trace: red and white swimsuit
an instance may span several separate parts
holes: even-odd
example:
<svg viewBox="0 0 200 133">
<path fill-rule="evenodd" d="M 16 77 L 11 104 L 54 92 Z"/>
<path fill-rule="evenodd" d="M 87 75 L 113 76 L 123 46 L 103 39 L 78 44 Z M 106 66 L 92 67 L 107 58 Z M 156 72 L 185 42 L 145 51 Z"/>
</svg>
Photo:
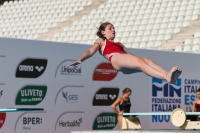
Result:
<svg viewBox="0 0 200 133">
<path fill-rule="evenodd" d="M 111 59 L 114 54 L 119 53 L 124 54 L 125 53 L 122 46 L 118 43 L 107 40 L 105 40 L 105 44 L 103 49 L 102 54 L 105 58 L 106 55 L 108 57 L 110 62 L 111 62 Z"/>
</svg>

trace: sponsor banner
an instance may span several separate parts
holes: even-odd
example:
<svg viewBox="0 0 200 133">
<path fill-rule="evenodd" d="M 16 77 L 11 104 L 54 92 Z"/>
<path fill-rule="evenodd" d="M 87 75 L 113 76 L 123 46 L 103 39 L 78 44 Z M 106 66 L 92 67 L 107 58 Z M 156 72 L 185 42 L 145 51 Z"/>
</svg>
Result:
<svg viewBox="0 0 200 133">
<path fill-rule="evenodd" d="M 66 60 L 62 62 L 61 62 L 57 68 L 55 75 L 55 78 L 57 78 L 61 76 L 61 77 L 66 76 L 81 76 L 82 72 L 82 67 L 81 69 L 80 65 L 72 67 L 69 66 L 76 60 Z"/>
<path fill-rule="evenodd" d="M 16 77 L 19 78 L 37 78 L 41 76 L 44 72 L 47 66 L 47 60 L 45 59 L 37 59 L 30 58 L 23 60 L 18 66 L 16 72 Z"/>
<path fill-rule="evenodd" d="M 3 77 L 0 77 L 0 87 L 1 85 L 5 85 L 6 84 L 2 81 L 3 79 Z M 0 55 L 0 59 L 5 59 L 4 57 L 6 57 L 6 55 Z M 0 74 L 0 76 L 4 76 L 3 72 L 2 74 L 1 72 L 2 72 L 4 71 L 0 69 Z M 3 64 L 5 63 L 1 60 L 0 60 L 0 64 L 2 64 Z M 2 68 L 4 67 L 1 65 L 1 69 Z M 1 57 L 2 57 L 3 58 L 1 58 Z"/>
<path fill-rule="evenodd" d="M 83 94 L 85 90 L 84 91 L 84 86 L 65 86 L 60 89 L 59 90 L 57 93 L 56 97 L 55 98 L 55 104 L 68 107 L 70 105 L 76 106 L 82 103 L 85 98 L 84 99 L 84 95 L 81 94 Z"/>
<path fill-rule="evenodd" d="M 42 102 L 44 99 L 46 95 L 47 91 L 47 86 L 34 86 L 28 85 L 30 86 L 26 86 L 21 89 L 18 93 L 16 97 L 15 104 L 18 105 L 36 105 Z"/>
<path fill-rule="evenodd" d="M 87 124 L 87 120 L 85 116 L 84 118 L 84 112 L 82 111 L 67 111 L 63 113 L 58 117 L 55 127 L 55 131 L 58 132 L 64 132 L 62 131 L 68 132 L 77 130 L 81 131 L 80 130 L 84 129 L 84 125 Z"/>
<path fill-rule="evenodd" d="M 183 101 L 184 107 L 183 109 L 188 112 L 191 112 L 192 110 L 192 106 L 194 101 L 197 97 L 196 93 L 197 91 L 200 87 L 200 77 L 196 75 L 191 75 L 193 76 L 187 76 L 187 78 L 182 78 L 183 82 L 182 84 L 183 96 L 184 100 Z"/>
<path fill-rule="evenodd" d="M 187 73 L 185 73 L 181 75 L 181 77 L 177 80 L 176 84 L 169 84 L 159 79 L 153 78 L 152 79 L 152 91 L 151 102 L 152 102 L 151 106 L 152 112 L 158 112 L 156 111 L 163 112 L 170 112 L 177 108 L 180 108 L 187 112 L 191 112 L 192 110 L 193 101 L 197 98 L 196 93 L 196 92 L 200 87 L 200 79 L 199 75 L 195 74 Z M 155 115 L 151 117 L 150 126 L 154 127 L 159 125 L 159 128 L 175 128 L 172 124 L 170 118 L 170 116 L 165 116 Z M 193 116 L 189 119 L 196 121 L 197 116 Z"/>
<path fill-rule="evenodd" d="M 177 108 L 181 108 L 182 103 L 181 92 L 182 88 L 181 87 L 181 79 L 179 78 L 174 86 L 174 84 L 169 84 L 166 82 L 160 79 L 154 78 L 152 78 L 152 99 L 151 97 L 152 105 L 152 112 L 171 112 L 175 109 Z M 154 115 L 150 116 L 152 117 L 151 123 L 153 124 L 164 123 L 170 123 L 171 125 L 170 115 Z"/>
<path fill-rule="evenodd" d="M 93 125 L 93 130 L 112 130 L 116 126 L 118 121 L 117 120 L 117 114 L 112 112 L 106 112 L 99 114 L 95 119 Z"/>
<path fill-rule="evenodd" d="M 111 63 L 102 63 L 98 65 L 95 69 L 93 75 L 93 80 L 96 81 L 110 81 L 112 80 L 117 76 L 118 72 L 118 71 L 114 69 Z"/>
<path fill-rule="evenodd" d="M 78 54 L 82 53 L 84 49 L 89 49 L 90 45 L 83 45 L 42 41 L 35 41 L 15 39 L 5 39 L 1 38 L 0 41 L 1 46 L 0 53 L 6 55 L 6 58 L 1 58 L 0 77 L 0 98 L 1 108 L 44 108 L 47 113 L 43 114 L 37 113 L 6 113 L 5 120 L 0 114 L 0 132 L 7 133 L 21 133 L 30 132 L 28 133 L 42 132 L 61 133 L 65 132 L 89 130 L 118 130 L 119 126 L 116 125 L 117 119 L 112 115 L 115 115 L 111 107 L 112 103 L 122 94 L 122 90 L 127 87 L 132 88 L 131 101 L 131 112 L 142 112 L 171 111 L 176 108 L 180 107 L 185 110 L 191 111 L 191 107 L 193 102 L 196 97 L 196 90 L 200 87 L 199 83 L 200 79 L 199 72 L 200 61 L 199 63 L 200 54 L 191 54 L 149 50 L 135 49 L 130 49 L 131 52 L 140 57 L 147 57 L 154 60 L 158 64 L 168 70 L 174 65 L 178 65 L 184 71 L 175 85 L 169 84 L 161 80 L 152 78 L 142 73 L 129 74 L 129 70 L 124 74 L 113 69 L 112 65 L 97 53 L 91 58 L 76 67 L 70 68 L 69 66 L 78 58 Z M 149 116 L 139 117 L 142 124 L 142 129 L 172 129 L 177 128 L 171 124 L 169 116 Z"/>
<path fill-rule="evenodd" d="M 4 122 L 5 124 L 6 117 L 6 113 L 0 113 L 0 129 L 3 128 Z"/>
<path fill-rule="evenodd" d="M 94 96 L 93 101 L 93 106 L 109 106 L 118 98 L 119 92 L 119 88 L 102 88 L 98 90 Z"/>
<path fill-rule="evenodd" d="M 0 90 L 0 100 L 3 95 L 3 90 Z"/>
<path fill-rule="evenodd" d="M 19 131 L 41 131 L 43 129 L 45 121 L 47 122 L 49 120 L 45 120 L 45 116 L 44 118 L 45 113 L 24 113 L 18 117 L 15 123 L 14 131 L 16 132 Z"/>
</svg>

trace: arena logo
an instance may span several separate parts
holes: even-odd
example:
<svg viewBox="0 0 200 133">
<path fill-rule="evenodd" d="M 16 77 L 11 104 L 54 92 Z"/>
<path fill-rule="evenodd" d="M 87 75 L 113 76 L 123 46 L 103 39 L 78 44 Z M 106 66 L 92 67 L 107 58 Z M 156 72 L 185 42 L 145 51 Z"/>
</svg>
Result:
<svg viewBox="0 0 200 133">
<path fill-rule="evenodd" d="M 66 100 L 66 102 L 71 102 L 75 103 L 79 102 L 79 95 L 75 94 L 68 94 L 68 92 L 66 92 L 62 91 L 63 98 L 67 99 Z"/>
<path fill-rule="evenodd" d="M 47 86 L 26 86 L 20 90 L 17 95 L 15 103 L 17 105 L 36 105 L 43 101 L 46 95 L 47 90 Z"/>
<path fill-rule="evenodd" d="M 119 94 L 119 88 L 101 88 L 101 90 L 100 88 L 94 96 L 93 101 L 93 106 L 110 106 L 117 98 Z"/>
<path fill-rule="evenodd" d="M 181 81 L 180 77 L 179 80 L 178 78 L 176 84 L 169 84 L 166 82 L 160 79 L 154 78 L 152 78 L 152 100 L 151 98 L 152 104 L 152 112 L 156 112 L 158 111 L 165 112 L 170 112 L 177 108 L 181 108 Z M 170 116 L 165 116 L 153 115 L 152 118 L 152 122 L 169 122 L 170 120 Z"/>
<path fill-rule="evenodd" d="M 18 66 L 16 72 L 16 77 L 21 78 L 37 78 L 41 76 L 44 72 L 47 66 L 47 60 L 45 59 L 37 59 L 30 58 L 23 60 Z"/>
<path fill-rule="evenodd" d="M 0 113 L 0 130 L 2 128 L 5 122 L 6 117 L 6 113 Z"/>
<path fill-rule="evenodd" d="M 112 112 L 105 112 L 100 114 L 95 118 L 95 119 L 93 123 L 93 130 L 112 130 L 117 124 L 117 114 Z"/>
<path fill-rule="evenodd" d="M 80 127 L 80 126 L 82 122 L 82 118 L 80 118 L 76 120 L 66 120 L 68 121 L 59 120 L 59 127 Z"/>
<path fill-rule="evenodd" d="M 42 124 L 42 118 L 38 117 L 23 117 L 23 130 L 31 130 L 31 126 L 34 125 L 38 125 Z"/>
<path fill-rule="evenodd" d="M 66 60 L 60 63 L 60 64 L 57 68 L 55 76 L 56 78 L 57 74 L 64 75 L 71 75 L 80 76 L 82 72 L 82 68 L 79 66 L 70 67 L 70 65 L 76 60 Z"/>
<path fill-rule="evenodd" d="M 102 63 L 96 67 L 93 74 L 93 80 L 96 81 L 110 81 L 112 80 L 117 76 L 118 72 L 118 71 L 113 68 L 112 64 L 108 63 Z"/>
</svg>

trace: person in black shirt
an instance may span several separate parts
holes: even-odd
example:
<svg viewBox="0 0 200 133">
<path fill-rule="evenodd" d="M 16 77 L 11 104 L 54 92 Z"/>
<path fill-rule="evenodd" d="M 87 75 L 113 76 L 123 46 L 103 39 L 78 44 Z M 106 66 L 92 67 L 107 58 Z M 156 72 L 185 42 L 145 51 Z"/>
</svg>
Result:
<svg viewBox="0 0 200 133">
<path fill-rule="evenodd" d="M 125 88 L 123 91 L 123 95 L 116 100 L 112 105 L 112 110 L 113 108 L 114 112 L 118 114 L 118 121 L 120 129 L 122 129 L 122 117 L 130 117 L 128 116 L 123 116 L 123 113 L 130 113 L 131 102 L 130 101 L 130 96 L 132 92 L 130 88 Z M 119 109 L 120 111 L 117 110 L 116 106 L 119 106 Z"/>
</svg>

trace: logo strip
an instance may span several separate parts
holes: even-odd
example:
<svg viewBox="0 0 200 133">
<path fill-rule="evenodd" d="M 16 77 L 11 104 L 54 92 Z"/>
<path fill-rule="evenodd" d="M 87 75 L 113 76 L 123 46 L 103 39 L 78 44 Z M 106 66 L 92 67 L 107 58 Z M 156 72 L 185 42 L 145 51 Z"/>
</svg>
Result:
<svg viewBox="0 0 200 133">
<path fill-rule="evenodd" d="M 55 129 L 56 131 L 56 127 L 59 120 L 64 114 L 69 113 L 84 113 L 84 111 L 69 111 L 62 113 L 58 118 L 55 125 Z"/>
<path fill-rule="evenodd" d="M 14 132 L 15 130 L 16 132 L 16 129 L 19 119 L 24 115 L 28 113 L 29 112 L 24 112 L 26 113 L 22 113 L 18 118 L 15 124 Z M 31 112 L 34 113 L 47 113 L 45 112 Z"/>
<path fill-rule="evenodd" d="M 75 88 L 82 87 L 83 88 L 85 86 L 67 86 L 69 85 L 62 87 L 58 92 L 55 98 L 55 103 L 56 105 L 56 101 L 59 94 L 61 90 L 62 90 L 67 87 L 77 87 Z"/>
</svg>

